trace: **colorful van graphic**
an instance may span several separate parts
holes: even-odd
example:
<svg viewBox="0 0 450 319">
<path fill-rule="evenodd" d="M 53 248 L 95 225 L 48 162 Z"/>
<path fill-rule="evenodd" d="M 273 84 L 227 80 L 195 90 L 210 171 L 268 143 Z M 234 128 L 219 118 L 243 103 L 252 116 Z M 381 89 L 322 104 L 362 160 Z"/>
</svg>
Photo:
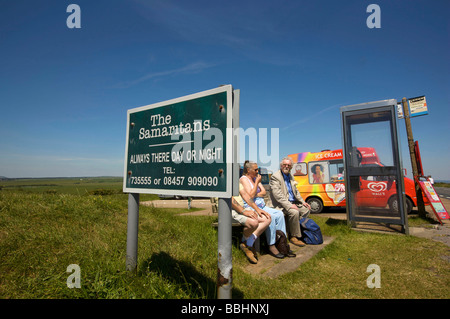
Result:
<svg viewBox="0 0 450 319">
<path fill-rule="evenodd" d="M 346 206 L 343 154 L 342 149 L 336 150 L 327 150 L 315 153 L 307 152 L 288 155 L 293 161 L 293 167 L 291 172 L 297 184 L 296 186 L 304 199 L 311 205 L 311 209 L 313 213 L 321 213 L 324 207 L 335 207 Z M 398 202 L 395 181 L 393 181 L 386 176 L 362 176 L 360 179 L 360 190 L 357 196 L 357 205 L 373 207 L 388 207 L 393 210 L 398 210 Z M 405 177 L 404 180 L 406 199 L 406 212 L 410 213 L 413 207 L 417 205 L 417 201 L 414 184 L 413 180 Z M 383 166 L 374 148 L 358 148 L 361 154 L 361 165 L 376 166 Z M 429 203 L 424 196 L 425 205 Z"/>
</svg>

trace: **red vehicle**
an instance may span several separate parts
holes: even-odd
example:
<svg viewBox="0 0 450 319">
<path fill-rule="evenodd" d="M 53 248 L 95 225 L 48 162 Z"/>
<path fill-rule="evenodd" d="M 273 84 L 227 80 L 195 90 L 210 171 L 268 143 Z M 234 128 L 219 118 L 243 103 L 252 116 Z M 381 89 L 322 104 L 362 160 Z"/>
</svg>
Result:
<svg viewBox="0 0 450 319">
<path fill-rule="evenodd" d="M 294 162 L 292 173 L 297 184 L 296 186 L 304 199 L 311 205 L 311 209 L 313 213 L 320 213 L 324 207 L 333 207 L 346 206 L 343 154 L 342 149 L 330 151 L 330 150 L 314 153 L 307 152 L 288 155 Z M 360 190 L 357 192 L 356 201 L 357 206 L 378 207 L 384 208 L 388 207 L 392 210 L 398 210 L 398 201 L 395 181 L 385 176 L 364 176 L 360 178 Z M 357 148 L 361 154 L 361 166 L 384 166 L 380 161 L 378 156 L 374 148 Z M 410 213 L 413 207 L 417 206 L 417 202 L 414 181 L 405 177 L 404 182 L 406 201 L 406 212 Z M 425 204 L 429 204 L 424 195 Z"/>
</svg>

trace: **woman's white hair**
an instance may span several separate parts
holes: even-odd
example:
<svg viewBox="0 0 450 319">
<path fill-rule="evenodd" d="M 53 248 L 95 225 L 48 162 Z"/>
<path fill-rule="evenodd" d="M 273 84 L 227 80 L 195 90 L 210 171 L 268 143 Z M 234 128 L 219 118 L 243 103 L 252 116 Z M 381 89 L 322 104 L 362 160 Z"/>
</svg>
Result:
<svg viewBox="0 0 450 319">
<path fill-rule="evenodd" d="M 246 160 L 248 161 L 245 161 L 243 169 L 243 174 L 247 174 L 249 168 L 250 168 L 254 165 L 256 164 L 257 166 L 257 163 L 252 161 Z"/>
</svg>

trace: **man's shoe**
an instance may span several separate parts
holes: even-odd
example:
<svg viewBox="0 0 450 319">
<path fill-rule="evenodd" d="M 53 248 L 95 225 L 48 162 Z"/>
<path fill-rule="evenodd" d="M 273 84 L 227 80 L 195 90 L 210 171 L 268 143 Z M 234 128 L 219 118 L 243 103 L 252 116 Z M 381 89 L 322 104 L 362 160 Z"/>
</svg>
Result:
<svg viewBox="0 0 450 319">
<path fill-rule="evenodd" d="M 245 243 L 241 243 L 240 245 L 240 249 L 243 251 L 250 263 L 256 264 L 257 263 L 257 259 L 255 257 L 253 252 Z"/>
<path fill-rule="evenodd" d="M 256 260 L 258 260 L 258 256 L 256 250 L 257 249 L 253 246 L 248 248 L 252 251 L 252 252 Z"/>
<path fill-rule="evenodd" d="M 293 244 L 300 247 L 304 247 L 306 244 L 302 241 L 295 237 L 291 237 L 289 241 Z"/>
</svg>

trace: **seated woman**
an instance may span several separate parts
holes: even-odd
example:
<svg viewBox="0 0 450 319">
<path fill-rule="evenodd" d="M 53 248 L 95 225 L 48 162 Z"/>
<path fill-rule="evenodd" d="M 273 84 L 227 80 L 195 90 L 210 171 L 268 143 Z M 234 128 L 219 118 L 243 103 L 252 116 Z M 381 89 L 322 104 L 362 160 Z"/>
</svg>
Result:
<svg viewBox="0 0 450 319">
<path fill-rule="evenodd" d="M 263 211 L 258 212 L 250 208 L 251 207 L 244 208 L 244 201 L 240 195 L 232 197 L 232 218 L 244 226 L 242 239 L 240 244 L 240 248 L 244 253 L 250 262 L 256 264 L 258 259 L 254 246 L 256 239 L 264 232 L 271 222 L 271 218 L 269 214 Z M 238 187 L 242 188 L 241 183 Z"/>
<path fill-rule="evenodd" d="M 265 205 L 264 198 L 266 191 L 261 182 L 261 175 L 258 174 L 258 167 L 256 163 L 249 161 L 245 161 L 243 175 L 239 180 L 243 187 L 240 191 L 240 193 L 245 202 L 244 205 L 245 208 L 249 207 L 257 212 L 261 210 L 270 214 L 271 218 L 271 222 L 265 232 L 269 248 L 269 253 L 276 258 L 284 258 L 284 255 L 279 252 L 275 245 L 276 237 L 276 231 L 281 229 L 286 235 L 286 230 L 284 214 L 280 211 Z"/>
</svg>

